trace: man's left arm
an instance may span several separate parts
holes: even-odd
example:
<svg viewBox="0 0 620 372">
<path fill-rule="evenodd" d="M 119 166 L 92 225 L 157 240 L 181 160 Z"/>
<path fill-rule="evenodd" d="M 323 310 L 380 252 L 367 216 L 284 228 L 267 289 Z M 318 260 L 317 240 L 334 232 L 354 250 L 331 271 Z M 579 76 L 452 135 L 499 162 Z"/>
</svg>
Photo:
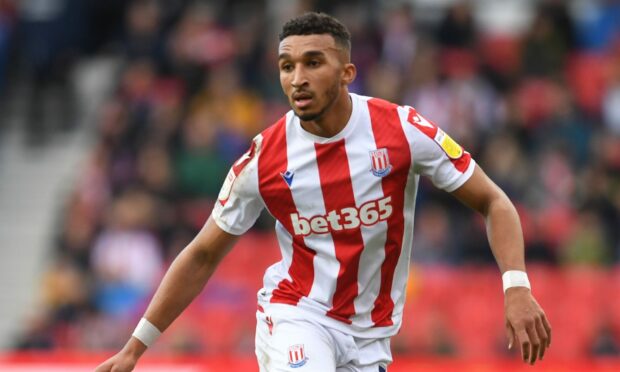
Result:
<svg viewBox="0 0 620 372">
<path fill-rule="evenodd" d="M 472 176 L 460 187 L 452 192 L 454 196 L 466 205 L 482 214 L 486 220 L 487 235 L 492 251 L 502 274 L 512 270 L 525 272 L 524 245 L 522 232 L 519 217 L 513 204 L 502 190 L 476 165 Z M 533 296 L 529 288 L 522 286 L 514 286 L 505 291 L 505 307 L 506 329 L 509 340 L 509 348 L 519 343 L 523 360 L 533 365 L 537 359 L 542 359 L 551 341 L 551 328 L 544 312 Z"/>
</svg>

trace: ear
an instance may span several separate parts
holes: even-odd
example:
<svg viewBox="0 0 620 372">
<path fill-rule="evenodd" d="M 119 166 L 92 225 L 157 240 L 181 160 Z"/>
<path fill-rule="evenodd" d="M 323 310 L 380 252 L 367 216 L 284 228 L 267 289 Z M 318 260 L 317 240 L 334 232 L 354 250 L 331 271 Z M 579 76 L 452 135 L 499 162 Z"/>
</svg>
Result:
<svg viewBox="0 0 620 372">
<path fill-rule="evenodd" d="M 344 66 L 341 82 L 344 85 L 350 85 L 355 79 L 357 72 L 355 65 L 351 63 L 346 63 Z"/>
</svg>

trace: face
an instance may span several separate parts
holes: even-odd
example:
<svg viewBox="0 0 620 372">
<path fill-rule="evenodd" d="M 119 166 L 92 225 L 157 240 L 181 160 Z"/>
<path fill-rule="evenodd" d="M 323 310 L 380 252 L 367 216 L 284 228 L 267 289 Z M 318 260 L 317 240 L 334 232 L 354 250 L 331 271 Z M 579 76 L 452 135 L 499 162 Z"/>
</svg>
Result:
<svg viewBox="0 0 620 372">
<path fill-rule="evenodd" d="M 280 42 L 278 62 L 281 86 L 288 99 L 289 103 L 296 114 L 303 121 L 319 120 L 327 112 L 342 92 L 346 92 L 346 87 L 354 78 L 354 66 L 347 61 L 346 53 L 336 45 L 332 36 L 328 34 L 319 35 L 297 35 L 287 37 Z"/>
</svg>

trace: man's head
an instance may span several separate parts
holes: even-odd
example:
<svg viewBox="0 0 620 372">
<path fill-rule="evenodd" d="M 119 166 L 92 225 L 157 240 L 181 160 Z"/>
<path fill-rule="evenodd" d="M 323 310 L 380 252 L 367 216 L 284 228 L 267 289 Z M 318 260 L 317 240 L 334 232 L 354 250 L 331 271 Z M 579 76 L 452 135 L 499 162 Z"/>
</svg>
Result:
<svg viewBox="0 0 620 372">
<path fill-rule="evenodd" d="M 335 43 L 347 59 L 350 59 L 350 53 L 351 47 L 350 34 L 346 27 L 339 21 L 335 18 L 329 15 L 322 13 L 309 12 L 297 17 L 289 20 L 283 27 L 279 37 L 280 42 L 289 36 L 302 35 L 320 35 L 324 34 L 329 35 L 333 38 Z"/>
<path fill-rule="evenodd" d="M 280 33 L 279 60 L 280 82 L 292 108 L 302 120 L 307 121 L 320 119 L 325 112 L 329 110 L 337 99 L 342 97 L 343 93 L 347 93 L 347 87 L 355 77 L 355 67 L 350 62 L 350 35 L 345 26 L 337 20 L 329 15 L 318 13 L 307 13 L 287 22 Z"/>
</svg>

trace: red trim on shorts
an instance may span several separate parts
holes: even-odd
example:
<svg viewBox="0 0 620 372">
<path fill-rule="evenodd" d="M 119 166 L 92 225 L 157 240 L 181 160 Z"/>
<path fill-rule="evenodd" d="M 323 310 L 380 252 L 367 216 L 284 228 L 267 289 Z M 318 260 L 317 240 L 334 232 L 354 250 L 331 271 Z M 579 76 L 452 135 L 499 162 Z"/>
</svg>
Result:
<svg viewBox="0 0 620 372">
<path fill-rule="evenodd" d="M 332 301 L 332 307 L 326 314 L 333 318 L 351 324 L 350 316 L 355 315 L 354 300 L 358 295 L 358 273 L 361 254 L 364 249 L 364 245 L 361 228 L 352 229 L 332 230 L 331 234 L 334 242 L 336 258 L 340 264 L 335 290 Z M 356 208 L 356 205 L 348 160 L 345 145 L 345 139 L 336 142 L 327 144 L 315 144 L 316 156 L 322 192 L 326 211 L 338 211 L 348 207 Z"/>
<path fill-rule="evenodd" d="M 303 296 L 309 295 L 314 279 L 313 259 L 316 252 L 306 246 L 303 237 L 294 235 L 290 214 L 298 212 L 290 189 L 280 173 L 286 171 L 288 166 L 286 134 L 286 117 L 283 117 L 275 124 L 264 132 L 262 146 L 258 161 L 259 190 L 267 208 L 274 217 L 279 221 L 292 237 L 293 252 L 291 265 L 288 272 L 292 280 L 285 279 L 281 281 L 273 292 L 270 302 L 296 305 Z"/>
<path fill-rule="evenodd" d="M 387 148 L 390 161 L 393 168 L 389 175 L 382 178 L 382 187 L 384 196 L 391 196 L 393 212 L 387 221 L 387 233 L 385 247 L 385 258 L 381 268 L 381 280 L 379 293 L 374 303 L 374 307 L 371 313 L 371 317 L 376 326 L 389 326 L 394 325 L 391 318 L 394 307 L 394 303 L 391 297 L 391 293 L 395 271 L 401 252 L 404 233 L 404 205 L 405 189 L 411 164 L 411 158 L 409 145 L 401 125 L 396 105 L 380 99 L 370 99 L 368 104 L 373 132 L 377 149 Z"/>
</svg>

